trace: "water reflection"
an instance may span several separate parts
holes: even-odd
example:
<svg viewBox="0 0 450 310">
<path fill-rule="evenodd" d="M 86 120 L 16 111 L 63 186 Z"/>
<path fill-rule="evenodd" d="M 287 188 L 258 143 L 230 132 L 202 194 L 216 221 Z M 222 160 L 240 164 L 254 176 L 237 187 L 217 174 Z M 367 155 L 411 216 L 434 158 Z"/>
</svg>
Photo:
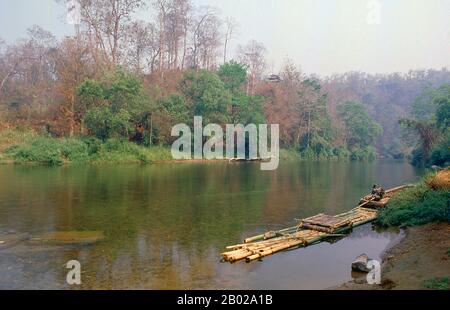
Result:
<svg viewBox="0 0 450 310">
<path fill-rule="evenodd" d="M 284 163 L 276 171 L 261 171 L 258 164 L 175 164 L 171 165 L 104 167 L 61 167 L 57 168 L 8 166 L 0 167 L 0 231 L 11 230 L 33 234 L 45 231 L 62 230 L 99 230 L 105 233 L 107 240 L 91 246 L 32 246 L 25 243 L 0 251 L 0 288 L 69 288 L 65 283 L 65 262 L 76 258 L 82 263 L 82 289 L 142 288 L 146 289 L 195 288 L 323 288 L 351 279 L 349 265 L 354 257 L 364 252 L 375 259 L 395 235 L 395 232 L 374 233 L 369 225 L 356 229 L 350 237 L 333 244 L 326 243 L 305 249 L 287 252 L 265 259 L 263 263 L 229 265 L 220 263 L 218 255 L 226 245 L 241 241 L 243 237 L 266 230 L 294 224 L 293 219 L 312 215 L 320 212 L 337 213 L 350 209 L 375 182 L 387 187 L 414 181 L 420 173 L 407 164 L 394 162 L 352 163 L 319 162 L 315 163 Z"/>
</svg>

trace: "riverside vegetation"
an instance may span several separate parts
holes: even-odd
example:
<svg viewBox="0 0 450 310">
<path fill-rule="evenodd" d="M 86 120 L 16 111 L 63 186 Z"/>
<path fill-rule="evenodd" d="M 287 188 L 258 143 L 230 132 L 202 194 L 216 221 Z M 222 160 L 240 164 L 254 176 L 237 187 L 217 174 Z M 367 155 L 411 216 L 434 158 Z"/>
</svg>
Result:
<svg viewBox="0 0 450 310">
<path fill-rule="evenodd" d="M 450 222 L 450 170 L 446 169 L 437 173 L 431 173 L 426 176 L 414 187 L 409 188 L 395 195 L 389 202 L 386 208 L 381 209 L 379 216 L 379 222 L 385 226 L 410 226 L 421 225 L 433 222 L 437 222 L 441 221 L 446 222 Z"/>
<path fill-rule="evenodd" d="M 378 156 L 396 158 L 412 157 L 414 164 L 443 165 L 448 161 L 448 131 L 450 72 L 444 68 L 440 70 L 417 70 L 402 74 L 372 75 L 361 72 L 351 72 L 325 77 L 303 74 L 288 57 L 277 72 L 270 72 L 265 58 L 267 51 L 264 45 L 254 40 L 238 46 L 232 57 L 227 46 L 237 25 L 223 19 L 210 7 L 198 7 L 188 0 L 151 1 L 151 7 L 143 0 L 117 0 L 117 9 L 102 1 L 81 1 L 81 24 L 76 34 L 59 38 L 38 26 L 30 27 L 26 37 L 9 44 L 0 39 L 0 130 L 22 128 L 10 147 L 2 149 L 1 160 L 6 161 L 58 164 L 66 162 L 145 162 L 168 159 L 167 147 L 175 140 L 170 134 L 171 127 L 180 122 L 192 126 L 193 116 L 202 116 L 205 123 L 230 124 L 280 124 L 281 157 L 308 160 L 351 159 L 372 159 Z M 153 18 L 149 21 L 141 21 L 136 18 L 150 7 Z M 27 140 L 20 140 L 20 135 L 31 135 Z M 24 133 L 32 129 L 36 134 Z"/>
</svg>

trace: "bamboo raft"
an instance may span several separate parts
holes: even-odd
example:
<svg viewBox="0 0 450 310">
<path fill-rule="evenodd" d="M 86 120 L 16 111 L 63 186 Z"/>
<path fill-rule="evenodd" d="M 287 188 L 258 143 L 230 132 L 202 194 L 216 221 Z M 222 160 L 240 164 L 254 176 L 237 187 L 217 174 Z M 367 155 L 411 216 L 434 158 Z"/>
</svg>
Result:
<svg viewBox="0 0 450 310">
<path fill-rule="evenodd" d="M 314 216 L 300 220 L 296 226 L 290 227 L 276 231 L 269 231 L 262 234 L 251 237 L 245 239 L 243 243 L 225 247 L 228 251 L 221 253 L 223 260 L 231 263 L 245 259 L 248 262 L 254 261 L 278 252 L 299 247 L 304 247 L 334 238 L 338 237 L 342 237 L 353 228 L 373 221 L 377 218 L 378 210 L 386 205 L 392 195 L 412 185 L 404 185 L 387 190 L 382 199 L 375 202 L 372 195 L 368 195 L 362 198 L 358 206 L 347 212 L 336 215 L 318 214 Z"/>
</svg>

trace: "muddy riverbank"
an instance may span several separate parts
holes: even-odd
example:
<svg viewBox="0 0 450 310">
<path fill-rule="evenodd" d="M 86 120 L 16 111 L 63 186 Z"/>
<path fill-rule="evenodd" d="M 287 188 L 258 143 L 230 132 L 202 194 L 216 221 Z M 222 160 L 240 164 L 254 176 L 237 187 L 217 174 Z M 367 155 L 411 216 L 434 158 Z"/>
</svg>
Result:
<svg viewBox="0 0 450 310">
<path fill-rule="evenodd" d="M 434 283 L 436 279 L 441 279 L 450 277 L 450 240 L 448 237 L 450 234 L 450 223 L 433 223 L 421 226 L 406 228 L 403 239 L 384 253 L 382 265 L 381 285 L 369 285 L 360 278 L 355 279 L 332 289 L 353 290 L 391 289 L 423 289 L 430 288 L 430 283 Z M 443 285 L 441 280 L 440 288 Z"/>
</svg>

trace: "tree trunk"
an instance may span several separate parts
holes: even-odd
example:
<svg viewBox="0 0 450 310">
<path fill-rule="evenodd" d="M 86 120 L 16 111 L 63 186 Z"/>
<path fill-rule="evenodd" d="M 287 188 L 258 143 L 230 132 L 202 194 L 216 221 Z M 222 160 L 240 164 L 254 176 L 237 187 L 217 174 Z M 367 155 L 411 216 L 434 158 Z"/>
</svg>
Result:
<svg viewBox="0 0 450 310">
<path fill-rule="evenodd" d="M 75 102 L 74 94 L 72 94 L 71 97 L 71 112 L 70 125 L 70 129 L 69 136 L 72 137 L 73 137 L 74 133 L 75 114 L 74 108 L 75 106 Z"/>
<path fill-rule="evenodd" d="M 152 146 L 152 142 L 153 128 L 153 119 L 152 114 L 154 113 L 150 113 L 150 123 L 149 138 L 149 146 Z"/>
</svg>

